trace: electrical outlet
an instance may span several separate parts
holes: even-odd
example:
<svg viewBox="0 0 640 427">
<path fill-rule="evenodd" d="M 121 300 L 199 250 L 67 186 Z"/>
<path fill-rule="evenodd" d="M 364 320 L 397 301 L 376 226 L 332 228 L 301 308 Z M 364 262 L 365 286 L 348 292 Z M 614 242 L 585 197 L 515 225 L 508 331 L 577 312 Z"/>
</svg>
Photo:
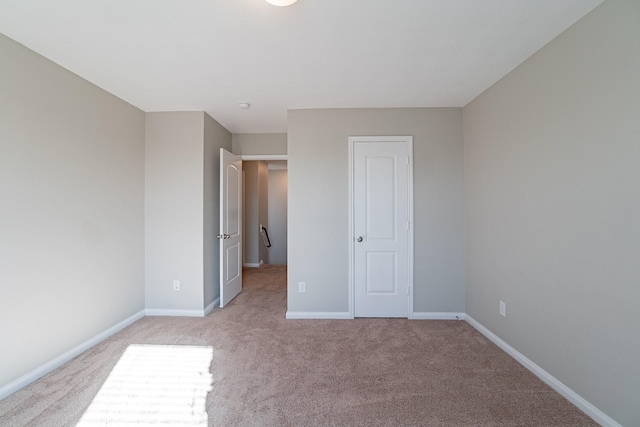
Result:
<svg viewBox="0 0 640 427">
<path fill-rule="evenodd" d="M 305 293 L 306 291 L 306 282 L 299 282 L 299 292 L 301 293 Z"/>
<path fill-rule="evenodd" d="M 175 291 L 179 291 L 180 289 L 180 281 L 178 280 L 173 280 L 173 290 Z"/>
<path fill-rule="evenodd" d="M 500 300 L 499 307 L 499 313 L 501 316 L 506 317 L 506 306 L 505 302 L 501 301 Z"/>
</svg>

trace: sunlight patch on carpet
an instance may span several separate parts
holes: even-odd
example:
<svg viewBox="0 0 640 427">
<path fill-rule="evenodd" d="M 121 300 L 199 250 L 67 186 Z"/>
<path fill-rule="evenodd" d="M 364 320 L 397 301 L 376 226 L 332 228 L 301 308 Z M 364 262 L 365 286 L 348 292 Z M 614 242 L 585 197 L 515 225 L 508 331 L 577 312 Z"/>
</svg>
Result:
<svg viewBox="0 0 640 427">
<path fill-rule="evenodd" d="M 76 427 L 165 425 L 170 426 L 207 426 L 206 400 L 207 394 L 212 388 L 212 376 L 209 369 L 213 354 L 213 347 L 149 345 L 129 345 Z"/>
</svg>

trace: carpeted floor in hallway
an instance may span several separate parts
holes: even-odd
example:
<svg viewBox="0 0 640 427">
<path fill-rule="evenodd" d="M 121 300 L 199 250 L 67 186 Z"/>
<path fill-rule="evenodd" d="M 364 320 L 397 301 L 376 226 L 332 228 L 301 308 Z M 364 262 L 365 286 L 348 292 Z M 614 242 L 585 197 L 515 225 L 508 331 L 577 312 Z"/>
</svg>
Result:
<svg viewBox="0 0 640 427">
<path fill-rule="evenodd" d="M 223 309 L 216 309 L 205 318 L 144 318 L 34 383 L 0 402 L 0 426 L 75 426 L 126 348 L 132 344 L 209 346 L 213 348 L 211 368 L 213 383 L 206 401 L 209 425 L 218 426 L 589 426 L 598 425 L 463 321 L 422 321 L 395 319 L 317 320 L 285 320 L 286 302 L 286 267 L 266 265 L 258 269 L 244 270 L 244 291 Z"/>
</svg>

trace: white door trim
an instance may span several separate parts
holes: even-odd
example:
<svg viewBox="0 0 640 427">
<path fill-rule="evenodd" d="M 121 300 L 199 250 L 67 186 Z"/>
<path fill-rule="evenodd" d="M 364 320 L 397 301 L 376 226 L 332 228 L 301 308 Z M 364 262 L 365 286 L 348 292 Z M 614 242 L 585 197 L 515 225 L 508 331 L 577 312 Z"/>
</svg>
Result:
<svg viewBox="0 0 640 427">
<path fill-rule="evenodd" d="M 237 155 L 244 161 L 273 161 L 288 160 L 288 155 L 272 155 L 250 154 L 245 154 L 243 155 Z"/>
<path fill-rule="evenodd" d="M 408 309 L 407 318 L 412 320 L 414 308 L 414 228 L 413 201 L 414 197 L 413 186 L 413 136 L 353 136 L 348 138 L 349 144 L 349 148 L 348 159 L 349 163 L 348 184 L 348 190 L 349 204 L 348 208 L 349 222 L 348 226 L 349 270 L 349 318 L 355 318 L 355 245 L 354 222 L 354 146 L 355 142 L 407 142 L 409 149 L 409 173 L 408 182 L 409 200 L 408 213 L 409 217 L 408 250 L 408 266 L 409 270 L 408 274 L 409 282 Z"/>
</svg>

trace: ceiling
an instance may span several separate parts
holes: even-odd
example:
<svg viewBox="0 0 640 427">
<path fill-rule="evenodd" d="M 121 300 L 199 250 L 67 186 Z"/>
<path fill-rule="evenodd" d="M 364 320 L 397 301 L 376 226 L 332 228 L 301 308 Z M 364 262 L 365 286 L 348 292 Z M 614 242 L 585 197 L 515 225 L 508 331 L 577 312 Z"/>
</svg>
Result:
<svg viewBox="0 0 640 427">
<path fill-rule="evenodd" d="M 257 133 L 286 132 L 287 109 L 367 107 L 462 107 L 603 1 L 595 0 L 302 0 L 289 7 L 275 7 L 261 0 L 0 0 L 0 32 L 145 111 L 206 111 L 233 133 Z M 240 101 L 251 103 L 250 109 L 239 109 Z"/>
</svg>

